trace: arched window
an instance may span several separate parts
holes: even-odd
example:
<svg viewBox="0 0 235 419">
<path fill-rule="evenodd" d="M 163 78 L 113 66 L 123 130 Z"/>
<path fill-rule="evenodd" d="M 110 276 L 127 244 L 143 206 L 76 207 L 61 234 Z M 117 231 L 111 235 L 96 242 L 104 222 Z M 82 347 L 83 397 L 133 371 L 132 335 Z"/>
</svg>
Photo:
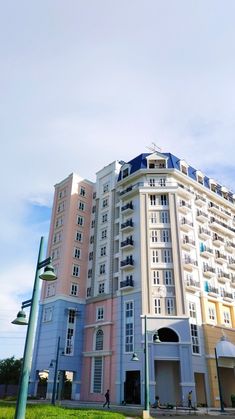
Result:
<svg viewBox="0 0 235 419">
<path fill-rule="evenodd" d="M 95 350 L 103 350 L 103 337 L 104 335 L 102 330 L 100 328 L 96 333 L 95 348 Z"/>
<path fill-rule="evenodd" d="M 158 330 L 158 335 L 161 342 L 179 342 L 179 338 L 175 331 L 169 328 L 162 328 Z"/>
</svg>

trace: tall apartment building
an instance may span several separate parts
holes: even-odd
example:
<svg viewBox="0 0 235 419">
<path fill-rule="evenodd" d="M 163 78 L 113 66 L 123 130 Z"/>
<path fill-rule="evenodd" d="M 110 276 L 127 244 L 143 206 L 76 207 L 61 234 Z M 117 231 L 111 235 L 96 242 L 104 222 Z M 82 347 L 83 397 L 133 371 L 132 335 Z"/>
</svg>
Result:
<svg viewBox="0 0 235 419">
<path fill-rule="evenodd" d="M 31 379 L 31 392 L 37 393 L 38 372 L 49 368 L 47 397 L 51 396 L 55 369 L 53 364 L 60 336 L 59 360 L 60 380 L 68 370 L 73 373 L 71 398 L 94 401 L 103 401 L 105 392 L 109 387 L 112 402 L 121 403 L 124 399 L 127 403 L 144 404 L 144 340 L 145 328 L 143 316 L 147 316 L 147 328 L 150 382 L 150 401 L 158 394 L 161 401 L 174 403 L 186 400 L 188 391 L 193 390 L 193 401 L 201 405 L 218 406 L 219 396 L 214 348 L 223 335 L 235 345 L 235 196 L 224 187 L 171 154 L 154 152 L 153 154 L 142 154 L 128 162 L 113 162 L 98 172 L 95 185 L 73 174 L 56 186 L 48 248 L 57 272 L 58 279 L 49 285 L 43 285 Z M 235 392 L 234 364 L 219 360 L 224 401 L 229 407 L 231 394 Z M 138 356 L 138 361 L 132 361 L 134 351 Z M 161 343 L 155 343 L 156 334 L 160 339 Z"/>
</svg>

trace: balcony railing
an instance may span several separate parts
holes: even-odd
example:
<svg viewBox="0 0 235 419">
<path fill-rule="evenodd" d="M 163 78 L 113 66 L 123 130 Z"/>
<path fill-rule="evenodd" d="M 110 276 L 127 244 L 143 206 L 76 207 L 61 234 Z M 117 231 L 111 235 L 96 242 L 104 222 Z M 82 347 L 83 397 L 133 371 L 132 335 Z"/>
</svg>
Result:
<svg viewBox="0 0 235 419">
<path fill-rule="evenodd" d="M 233 294 L 226 291 L 223 291 L 221 294 L 222 297 L 224 298 L 233 299 Z"/>
<path fill-rule="evenodd" d="M 130 219 L 125 222 L 121 224 L 121 229 L 124 229 L 129 227 L 133 227 L 134 225 L 132 219 Z"/>
<path fill-rule="evenodd" d="M 223 271 L 220 271 L 218 274 L 218 278 L 221 278 L 230 279 L 230 274 Z"/>
<path fill-rule="evenodd" d="M 198 262 L 197 261 L 190 258 L 190 257 L 186 257 L 183 259 L 183 263 L 186 264 L 188 264 L 196 266 L 198 266 Z"/>
<path fill-rule="evenodd" d="M 129 257 L 124 260 L 120 262 L 120 266 L 123 267 L 132 266 L 134 265 L 134 261 L 132 257 Z"/>
<path fill-rule="evenodd" d="M 121 211 L 123 212 L 129 210 L 133 210 L 134 208 L 133 204 L 134 203 L 130 202 L 125 205 L 121 207 Z"/>
<path fill-rule="evenodd" d="M 191 239 L 187 236 L 184 236 L 182 241 L 184 245 L 185 244 L 188 244 L 194 246 L 195 246 L 195 241 Z"/>
<path fill-rule="evenodd" d="M 186 284 L 189 288 L 191 286 L 193 287 L 200 288 L 200 282 L 195 280 L 192 278 L 187 278 L 186 283 Z"/>
<path fill-rule="evenodd" d="M 222 222 L 213 217 L 210 218 L 210 223 L 212 226 L 214 222 L 215 223 L 224 228 L 229 230 L 230 231 L 235 233 L 235 229 L 231 227 L 225 223 Z"/>
<path fill-rule="evenodd" d="M 134 282 L 132 278 L 129 278 L 125 280 L 120 282 L 120 288 L 134 287 Z"/>
<path fill-rule="evenodd" d="M 122 191 L 120 192 L 120 196 L 121 196 L 133 190 L 131 189 L 134 187 L 130 186 L 128 187 Z"/>
<path fill-rule="evenodd" d="M 210 285 L 208 285 L 208 292 L 211 293 L 219 295 L 219 291 L 218 288 L 214 287 Z"/>
<path fill-rule="evenodd" d="M 203 267 L 203 271 L 204 273 L 208 273 L 215 274 L 216 272 L 215 268 L 212 267 L 208 265 L 207 265 Z"/>
<path fill-rule="evenodd" d="M 133 246 L 134 244 L 134 242 L 132 238 L 127 238 L 127 239 L 121 242 L 121 248 L 124 247 L 129 246 Z"/>
</svg>

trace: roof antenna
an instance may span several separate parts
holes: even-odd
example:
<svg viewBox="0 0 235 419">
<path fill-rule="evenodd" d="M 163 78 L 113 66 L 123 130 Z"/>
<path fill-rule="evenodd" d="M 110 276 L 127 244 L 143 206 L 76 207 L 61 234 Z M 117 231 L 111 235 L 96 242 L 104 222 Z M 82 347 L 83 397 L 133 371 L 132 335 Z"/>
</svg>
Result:
<svg viewBox="0 0 235 419">
<path fill-rule="evenodd" d="M 151 144 L 153 145 L 149 146 L 146 146 L 146 147 L 149 151 L 154 152 L 158 151 L 160 152 L 162 151 L 161 148 L 156 145 L 157 144 L 153 142 Z"/>
</svg>

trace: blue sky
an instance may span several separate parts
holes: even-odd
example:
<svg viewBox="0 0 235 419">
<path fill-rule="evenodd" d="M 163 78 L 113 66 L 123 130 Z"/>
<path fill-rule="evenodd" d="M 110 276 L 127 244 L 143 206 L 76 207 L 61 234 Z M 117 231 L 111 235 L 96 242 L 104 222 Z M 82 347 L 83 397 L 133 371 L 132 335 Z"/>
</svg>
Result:
<svg viewBox="0 0 235 419">
<path fill-rule="evenodd" d="M 0 208 L 1 231 L 0 240 L 1 261 L 0 328 L 0 359 L 12 355 L 22 357 L 25 331 L 10 323 L 20 307 L 21 301 L 31 295 L 40 236 L 48 234 L 50 213 L 53 195 L 53 185 L 74 171 L 94 181 L 96 171 L 116 159 L 127 161 L 140 153 L 149 151 L 145 148 L 155 142 L 164 152 L 171 152 L 235 191 L 234 169 L 235 73 L 235 4 L 233 0 L 222 2 L 218 0 L 83 0 L 42 0 L 38 2 L 24 1 L 1 2 L 0 25 L 0 84 L 1 192 L 2 204 Z"/>
</svg>

